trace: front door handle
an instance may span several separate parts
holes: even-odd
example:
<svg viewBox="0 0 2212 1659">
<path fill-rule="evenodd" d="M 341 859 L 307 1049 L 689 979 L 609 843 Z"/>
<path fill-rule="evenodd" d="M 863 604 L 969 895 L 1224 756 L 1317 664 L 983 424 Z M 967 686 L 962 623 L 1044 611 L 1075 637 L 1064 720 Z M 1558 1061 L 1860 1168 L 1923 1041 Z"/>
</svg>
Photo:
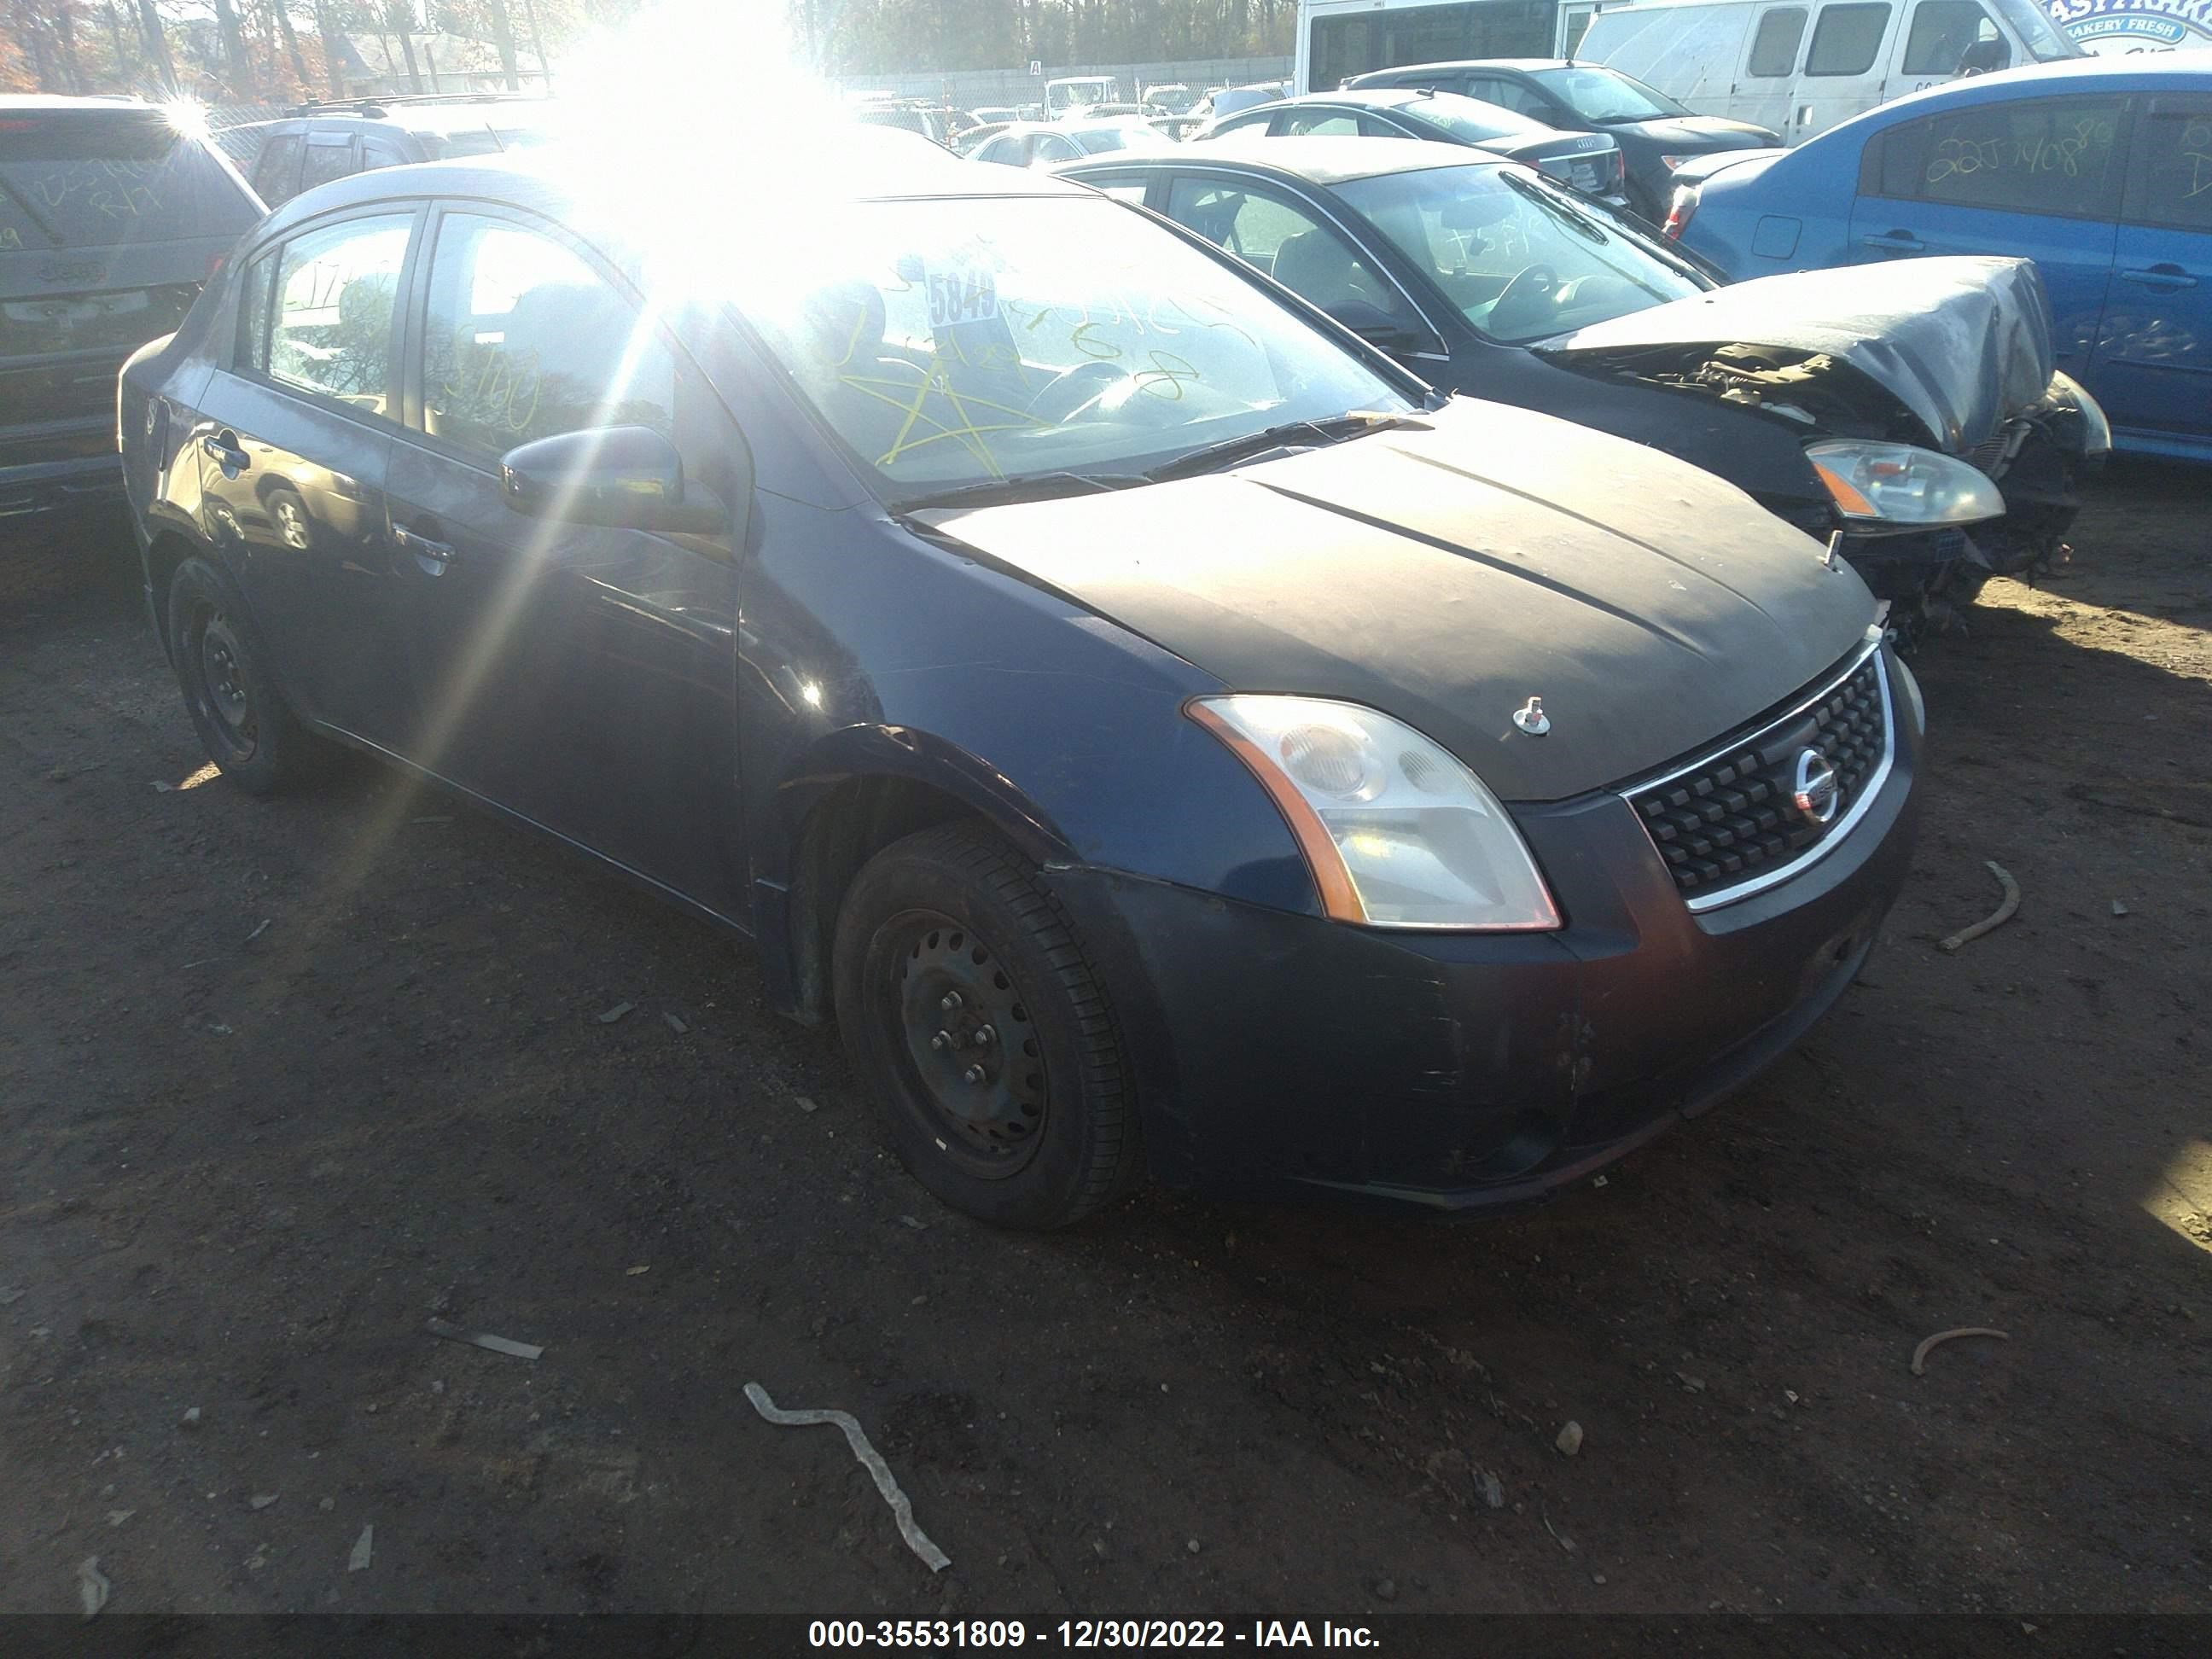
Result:
<svg viewBox="0 0 2212 1659">
<path fill-rule="evenodd" d="M 403 526 L 395 526 L 392 532 L 395 543 L 402 550 L 414 555 L 427 571 L 441 571 L 450 565 L 457 556 L 452 544 L 422 536 Z"/>
<path fill-rule="evenodd" d="M 1863 246 L 1881 250 L 1909 252 L 1924 252 L 1926 244 L 1914 234 L 1906 230 L 1893 230 L 1888 233 L 1868 234 L 1862 239 Z"/>
<path fill-rule="evenodd" d="M 2163 263 L 2148 268 L 2120 270 L 2117 273 L 2122 279 L 2137 285 L 2161 291 L 2178 291 L 2197 286 L 2197 279 L 2172 263 Z"/>
<path fill-rule="evenodd" d="M 251 458 L 240 444 L 234 432 L 227 428 L 203 437 L 201 441 L 204 453 L 217 462 L 228 477 L 234 477 L 250 467 Z"/>
</svg>

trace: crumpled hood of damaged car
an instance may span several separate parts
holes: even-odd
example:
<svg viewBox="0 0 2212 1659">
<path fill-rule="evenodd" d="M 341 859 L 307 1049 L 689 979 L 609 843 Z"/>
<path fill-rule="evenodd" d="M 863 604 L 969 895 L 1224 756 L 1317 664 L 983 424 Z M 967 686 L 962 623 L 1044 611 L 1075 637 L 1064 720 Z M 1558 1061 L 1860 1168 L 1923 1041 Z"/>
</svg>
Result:
<svg viewBox="0 0 2212 1659">
<path fill-rule="evenodd" d="M 2051 311 L 2043 283 L 2033 263 L 2025 259 L 1939 257 L 1760 277 L 1638 312 L 1536 344 L 1538 353 L 1564 362 L 1593 365 L 1674 344 L 1698 351 L 1738 343 L 1828 354 L 1850 365 L 1894 395 L 1945 451 L 1956 453 L 1990 438 L 2007 420 L 2043 397 L 2055 368 Z"/>
<path fill-rule="evenodd" d="M 1351 701 L 1395 714 L 1460 755 L 1506 799 L 1553 800 L 1632 780 L 1711 742 L 1806 686 L 1863 640 L 1875 605 L 1856 574 L 1824 567 L 1820 548 L 1722 480 L 1657 452 L 1541 415 L 1456 398 L 1423 430 L 1389 430 L 1191 480 L 1031 502 L 916 515 L 947 538 L 1172 651 L 1236 690 L 1301 694 Z M 1510 716 L 1533 696 L 1541 698 L 1552 730 L 1540 738 L 1518 732 Z"/>
</svg>

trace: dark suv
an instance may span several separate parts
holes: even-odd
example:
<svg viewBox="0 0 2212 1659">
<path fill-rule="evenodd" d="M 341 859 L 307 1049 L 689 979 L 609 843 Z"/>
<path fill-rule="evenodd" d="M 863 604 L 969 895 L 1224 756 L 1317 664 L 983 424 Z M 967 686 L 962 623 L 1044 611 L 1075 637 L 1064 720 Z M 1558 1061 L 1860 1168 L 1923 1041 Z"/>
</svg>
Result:
<svg viewBox="0 0 2212 1659">
<path fill-rule="evenodd" d="M 263 212 L 246 184 L 202 135 L 183 131 L 162 111 L 132 100 L 0 97 L 0 518 L 40 513 L 112 495 L 118 481 L 114 410 L 117 371 L 135 349 L 175 329 L 226 250 Z"/>
<path fill-rule="evenodd" d="M 488 154 L 542 141 L 549 136 L 550 100 L 540 97 L 490 94 L 464 96 L 422 96 L 301 106 L 290 118 L 228 130 L 223 137 L 234 152 L 252 155 L 250 172 L 254 186 L 271 209 L 314 185 L 374 168 L 451 157 Z"/>
</svg>

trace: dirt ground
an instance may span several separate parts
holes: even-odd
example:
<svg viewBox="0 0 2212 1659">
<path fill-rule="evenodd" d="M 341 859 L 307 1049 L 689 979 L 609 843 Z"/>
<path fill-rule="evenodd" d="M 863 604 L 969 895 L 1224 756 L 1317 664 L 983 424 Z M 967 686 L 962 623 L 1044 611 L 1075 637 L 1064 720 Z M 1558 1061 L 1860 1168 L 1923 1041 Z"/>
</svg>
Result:
<svg viewBox="0 0 2212 1659">
<path fill-rule="evenodd" d="M 112 1611 L 780 1611 L 862 1618 L 1561 1610 L 2212 1612 L 2212 1073 L 2204 1010 L 2212 996 L 2212 541 L 2205 475 L 2130 467 L 2110 481 L 2077 530 L 2075 568 L 2041 592 L 1997 583 L 1957 635 L 1920 654 L 1934 738 L 1916 872 L 1864 981 L 1802 1047 L 1735 1101 L 1540 1211 L 1455 1228 L 1206 1204 L 1157 1194 L 1064 1237 L 1003 1237 L 939 1210 L 876 1146 L 833 1038 L 769 1017 L 751 963 L 710 931 L 541 844 L 361 763 L 313 795 L 264 804 L 210 780 L 112 532 L 0 551 L 0 1610 L 76 1612 L 78 1563 L 98 1556 Z M 769 1427 L 740 1393 L 757 1379 L 782 1404 L 856 1413 L 954 1565 L 933 1577 L 832 1430 Z M 2021 881 L 2018 919 L 1949 957 L 1935 942 L 1995 906 L 1990 859 Z M 437 1340 L 433 1316 L 544 1346 L 536 1363 Z M 1912 1375 L 1915 1344 L 1959 1325 L 2010 1333 L 1942 1346 Z"/>
</svg>

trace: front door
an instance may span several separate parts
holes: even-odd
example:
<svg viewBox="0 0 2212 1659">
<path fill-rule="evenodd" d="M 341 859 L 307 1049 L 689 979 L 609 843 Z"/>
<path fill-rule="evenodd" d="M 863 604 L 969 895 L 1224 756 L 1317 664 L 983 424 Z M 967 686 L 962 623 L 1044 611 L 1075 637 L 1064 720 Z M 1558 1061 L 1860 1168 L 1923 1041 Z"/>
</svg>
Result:
<svg viewBox="0 0 2212 1659">
<path fill-rule="evenodd" d="M 2035 261 L 2051 301 L 2057 363 L 2077 376 L 2084 372 L 2097 337 L 2114 253 L 2116 215 L 2124 173 L 2124 102 L 2118 95 L 2011 100 L 1974 105 L 1890 129 L 1878 137 L 1878 159 L 1868 168 L 1874 191 L 1856 199 L 1850 228 L 1853 263 L 1933 254 L 2025 257 Z"/>
<path fill-rule="evenodd" d="M 389 747 L 407 724 L 407 684 L 397 657 L 398 631 L 383 495 L 391 434 L 397 429 L 396 306 L 418 216 L 411 210 L 384 210 L 314 225 L 258 255 L 243 276 L 238 331 L 227 366 L 215 372 L 201 400 L 198 444 L 205 524 L 261 619 L 286 696 L 303 715 Z"/>
<path fill-rule="evenodd" d="M 549 224 L 522 216 L 447 210 L 434 222 L 421 294 L 410 430 L 393 442 L 390 510 L 411 617 L 405 643 L 422 716 L 402 752 L 422 766 L 723 915 L 739 917 L 735 799 L 736 579 L 731 534 L 672 536 L 526 517 L 506 505 L 499 482 L 501 455 L 536 439 L 602 426 L 644 426 L 672 437 L 685 455 L 688 487 L 719 495 L 738 523 L 750 492 L 739 438 L 698 375 L 597 261 Z"/>
<path fill-rule="evenodd" d="M 2212 95 L 2191 94 L 2154 95 L 2136 114 L 2129 180 L 2103 321 L 2088 383 L 2116 425 L 2155 434 L 2185 437 L 2212 448 Z"/>
</svg>

